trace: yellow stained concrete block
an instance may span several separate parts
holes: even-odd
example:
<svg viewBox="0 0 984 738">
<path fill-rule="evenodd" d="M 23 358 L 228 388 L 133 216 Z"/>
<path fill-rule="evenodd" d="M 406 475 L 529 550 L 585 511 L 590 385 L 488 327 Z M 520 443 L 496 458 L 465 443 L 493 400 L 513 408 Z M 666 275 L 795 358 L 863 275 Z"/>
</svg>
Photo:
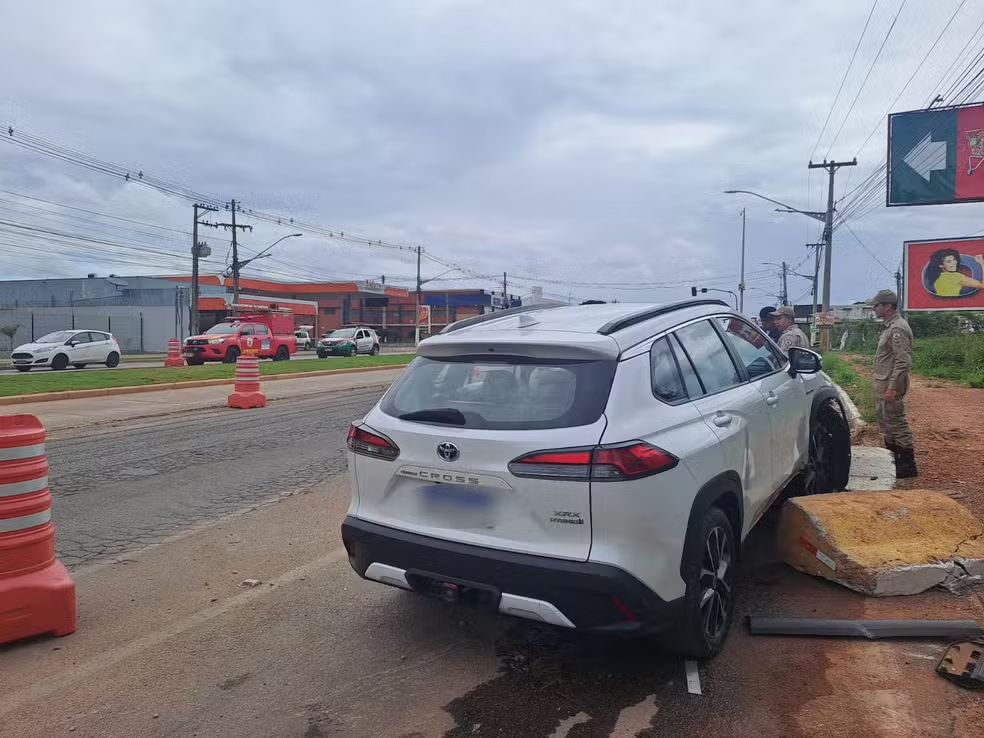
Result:
<svg viewBox="0 0 984 738">
<path fill-rule="evenodd" d="M 786 502 L 781 513 L 778 537 L 779 551 L 784 560 L 798 570 L 834 581 L 857 591 L 876 596 L 915 594 L 936 585 L 949 584 L 966 577 L 984 577 L 984 527 L 967 508 L 943 493 L 934 491 L 913 490 L 842 493 L 795 498 Z"/>
</svg>

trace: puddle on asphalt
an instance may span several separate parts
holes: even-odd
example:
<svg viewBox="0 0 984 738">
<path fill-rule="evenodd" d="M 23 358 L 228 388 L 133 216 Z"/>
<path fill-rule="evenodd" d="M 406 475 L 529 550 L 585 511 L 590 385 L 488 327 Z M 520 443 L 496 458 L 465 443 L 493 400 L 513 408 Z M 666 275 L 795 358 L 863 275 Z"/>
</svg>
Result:
<svg viewBox="0 0 984 738">
<path fill-rule="evenodd" d="M 616 725 L 624 735 L 633 736 L 645 731 L 656 714 L 665 693 L 680 693 L 687 698 L 683 661 L 659 650 L 653 641 L 636 637 L 586 636 L 548 627 L 519 622 L 495 642 L 495 651 L 500 662 L 498 675 L 448 704 L 445 708 L 455 721 L 455 728 L 446 733 L 446 738 L 505 736 L 512 738 L 590 738 L 613 735 Z"/>
</svg>

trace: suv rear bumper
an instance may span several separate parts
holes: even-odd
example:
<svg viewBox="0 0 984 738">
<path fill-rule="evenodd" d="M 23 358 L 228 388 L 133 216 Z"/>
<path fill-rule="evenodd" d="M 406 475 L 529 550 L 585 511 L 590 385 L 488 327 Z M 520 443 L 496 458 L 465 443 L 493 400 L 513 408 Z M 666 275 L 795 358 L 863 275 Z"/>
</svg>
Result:
<svg viewBox="0 0 984 738">
<path fill-rule="evenodd" d="M 489 603 L 503 613 L 577 629 L 607 632 L 657 631 L 672 624 L 683 605 L 683 600 L 664 601 L 633 576 L 614 566 L 590 562 L 579 562 L 485 548 L 433 538 L 390 528 L 348 516 L 342 524 L 342 537 L 353 569 L 362 577 L 405 589 L 421 590 L 420 581 L 446 582 L 491 593 Z"/>
</svg>

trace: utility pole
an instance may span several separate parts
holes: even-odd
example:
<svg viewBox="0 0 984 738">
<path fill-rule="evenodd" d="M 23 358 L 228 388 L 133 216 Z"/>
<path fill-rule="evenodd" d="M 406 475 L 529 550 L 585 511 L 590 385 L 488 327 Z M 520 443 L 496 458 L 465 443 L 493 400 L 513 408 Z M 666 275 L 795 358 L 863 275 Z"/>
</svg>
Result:
<svg viewBox="0 0 984 738">
<path fill-rule="evenodd" d="M 743 314 L 744 308 L 745 276 L 746 226 L 746 210 L 743 208 L 741 212 L 742 224 L 741 249 L 740 279 L 739 286 L 739 312 Z"/>
<path fill-rule="evenodd" d="M 232 250 L 232 264 L 231 268 L 233 279 L 233 304 L 238 304 L 240 295 L 240 275 L 241 263 L 239 259 L 237 235 L 239 229 L 253 231 L 252 225 L 236 225 L 236 217 L 237 203 L 233 199 L 230 204 L 231 218 L 231 223 L 224 223 L 214 224 L 214 227 L 223 227 L 231 230 L 232 234 L 231 240 Z"/>
<path fill-rule="evenodd" d="M 217 208 L 203 204 L 195 203 L 194 207 L 192 249 L 192 275 L 189 329 L 189 335 L 196 335 L 200 334 L 199 309 L 199 294 L 200 290 L 199 279 L 199 258 L 206 258 L 211 254 L 211 250 L 204 241 L 198 242 L 198 225 L 210 225 L 199 221 L 201 214 L 205 212 L 217 212 Z"/>
<path fill-rule="evenodd" d="M 505 271 L 503 274 L 503 308 L 504 310 L 509 308 L 507 292 L 507 274 Z"/>
<path fill-rule="evenodd" d="M 903 298 L 903 276 L 900 270 L 895 271 L 896 289 L 896 294 L 899 300 L 899 304 L 900 306 L 905 304 Z"/>
<path fill-rule="evenodd" d="M 814 243 L 812 244 L 806 244 L 806 248 L 814 250 L 814 259 L 815 263 L 812 280 L 813 326 L 815 331 L 818 330 L 817 321 L 817 315 L 819 311 L 818 304 L 819 290 L 818 292 L 819 282 L 820 259 L 823 243 Z"/>
<path fill-rule="evenodd" d="M 851 162 L 824 161 L 815 165 L 811 160 L 808 165 L 808 169 L 826 169 L 829 175 L 827 208 L 825 216 L 823 237 L 824 249 L 823 304 L 823 312 L 828 315 L 830 311 L 830 290 L 831 274 L 833 217 L 835 208 L 834 193 L 834 186 L 835 172 L 840 168 L 846 166 L 857 166 L 857 161 L 855 157 Z M 830 325 L 826 324 L 821 327 L 821 351 L 827 351 L 830 347 Z"/>
<path fill-rule="evenodd" d="M 787 277 L 789 269 L 787 264 L 784 260 L 781 265 L 781 285 L 782 305 L 789 305 L 788 292 L 788 286 Z"/>
<path fill-rule="evenodd" d="M 421 246 L 416 246 L 417 260 L 416 285 L 415 330 L 415 346 L 420 344 L 420 316 L 421 294 L 422 283 L 421 278 Z"/>
</svg>

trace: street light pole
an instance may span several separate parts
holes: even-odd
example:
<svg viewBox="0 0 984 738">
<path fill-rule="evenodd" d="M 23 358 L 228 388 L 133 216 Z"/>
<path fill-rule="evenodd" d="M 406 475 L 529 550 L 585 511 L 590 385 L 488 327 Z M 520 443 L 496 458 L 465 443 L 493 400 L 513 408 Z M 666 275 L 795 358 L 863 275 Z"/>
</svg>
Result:
<svg viewBox="0 0 984 738">
<path fill-rule="evenodd" d="M 742 222 L 741 251 L 740 281 L 739 284 L 739 301 L 738 308 L 739 312 L 744 313 L 745 275 L 746 234 L 746 211 L 744 207 L 741 212 Z"/>
</svg>

